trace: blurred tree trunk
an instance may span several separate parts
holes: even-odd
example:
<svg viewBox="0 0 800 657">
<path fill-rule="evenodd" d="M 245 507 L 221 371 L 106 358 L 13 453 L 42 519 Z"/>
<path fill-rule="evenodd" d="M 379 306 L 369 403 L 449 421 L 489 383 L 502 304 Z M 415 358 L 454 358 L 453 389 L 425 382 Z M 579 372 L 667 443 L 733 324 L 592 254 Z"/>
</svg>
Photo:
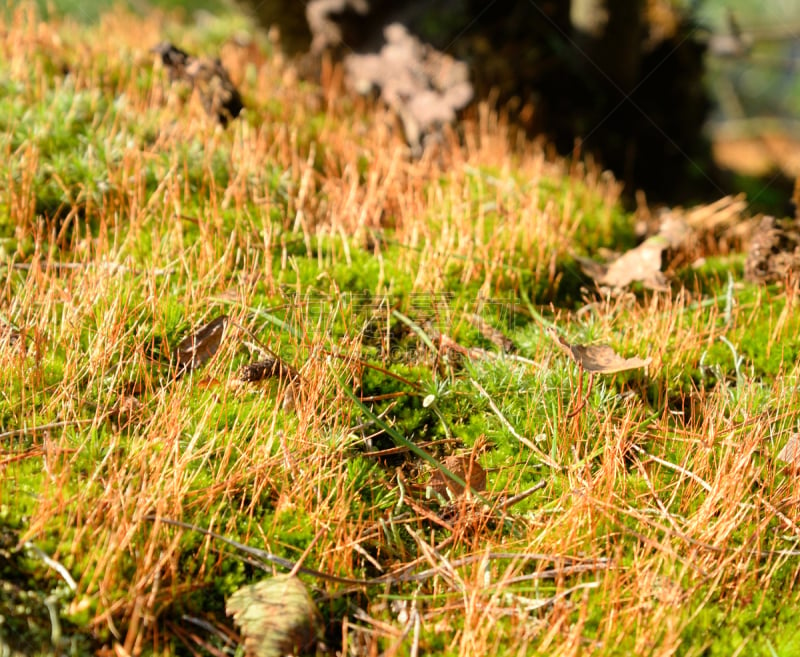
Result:
<svg viewBox="0 0 800 657">
<path fill-rule="evenodd" d="M 573 0 L 571 11 L 571 18 L 579 44 L 590 61 L 584 62 L 584 67 L 597 67 L 618 87 L 624 92 L 630 92 L 635 86 L 640 77 L 641 69 L 643 32 L 645 25 L 647 4 L 647 0 Z"/>
<path fill-rule="evenodd" d="M 671 0 L 354 0 L 238 0 L 249 5 L 265 24 L 279 24 L 285 49 L 308 53 L 313 38 L 316 52 L 306 59 L 311 76 L 319 71 L 318 54 L 323 47 L 345 62 L 352 88 L 390 96 L 398 80 L 416 80 L 416 93 L 395 93 L 402 103 L 388 103 L 403 117 L 407 112 L 403 104 L 430 108 L 432 93 L 449 98 L 452 85 L 441 88 L 438 81 L 448 57 L 454 58 L 457 70 L 469 67 L 468 81 L 457 79 L 458 102 L 445 102 L 444 113 L 427 112 L 440 124 L 462 107 L 464 97 L 491 98 L 529 133 L 546 135 L 562 153 L 572 152 L 578 138 L 584 150 L 595 154 L 604 167 L 612 169 L 630 190 L 644 185 L 653 198 L 676 195 L 674 179 L 680 175 L 690 189 L 710 180 L 709 149 L 701 130 L 710 105 L 704 83 L 704 46 L 691 10 Z M 400 26 L 405 32 L 407 73 L 396 74 L 376 56 L 382 53 L 397 64 L 399 43 L 387 44 L 387 30 L 396 35 Z M 362 54 L 372 73 L 346 64 Z M 697 175 L 698 165 L 707 173 Z M 471 93 L 461 93 L 470 84 Z"/>
<path fill-rule="evenodd" d="M 623 91 L 628 92 L 632 90 L 640 78 L 643 34 L 645 19 L 646 0 L 605 0 L 609 19 L 599 45 L 602 64 L 606 73 Z"/>
</svg>

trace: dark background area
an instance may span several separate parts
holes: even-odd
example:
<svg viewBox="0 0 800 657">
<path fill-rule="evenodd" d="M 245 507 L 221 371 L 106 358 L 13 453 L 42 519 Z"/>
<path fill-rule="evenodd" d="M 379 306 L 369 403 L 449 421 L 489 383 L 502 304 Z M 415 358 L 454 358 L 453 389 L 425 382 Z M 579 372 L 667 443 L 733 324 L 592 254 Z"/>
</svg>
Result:
<svg viewBox="0 0 800 657">
<path fill-rule="evenodd" d="M 404 2 L 375 3 L 377 17 L 344 12 L 339 19 L 346 48 L 367 49 L 379 46 L 383 21 L 400 16 L 420 38 L 469 65 L 477 98 L 492 96 L 529 135 L 545 134 L 565 155 L 573 151 L 579 138 L 582 152 L 592 152 L 603 165 L 612 168 L 630 192 L 643 187 L 651 200 L 680 204 L 745 190 L 755 208 L 787 214 L 792 180 L 800 174 L 800 11 L 800 4 L 794 0 L 707 0 L 672 3 L 685 9 L 685 21 L 668 37 L 641 50 L 636 71 L 627 71 L 621 63 L 630 59 L 625 48 L 646 38 L 647 28 L 631 19 L 636 2 L 607 0 L 610 12 L 617 6 L 616 26 L 604 39 L 593 40 L 571 27 L 567 2 L 497 0 L 492 3 L 464 0 L 438 3 Z M 242 12 L 243 5 L 227 0 L 127 0 L 123 4 L 142 14 L 157 8 L 179 12 L 187 21 L 224 19 Z M 297 52 L 309 47 L 302 39 L 305 3 L 270 1 L 250 3 L 250 23 L 280 21 L 285 44 Z M 61 12 L 83 22 L 92 22 L 115 4 L 98 0 L 38 0 L 43 16 Z M 725 52 L 733 37 L 733 46 L 747 44 L 742 52 Z M 575 5 L 593 4 L 574 0 Z"/>
</svg>

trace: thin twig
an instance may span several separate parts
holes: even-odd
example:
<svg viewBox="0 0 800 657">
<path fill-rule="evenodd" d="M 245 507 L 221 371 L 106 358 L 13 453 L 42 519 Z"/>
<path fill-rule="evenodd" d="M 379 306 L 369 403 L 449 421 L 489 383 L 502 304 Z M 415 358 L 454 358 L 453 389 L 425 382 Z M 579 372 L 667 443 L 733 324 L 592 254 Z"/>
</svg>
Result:
<svg viewBox="0 0 800 657">
<path fill-rule="evenodd" d="M 697 475 L 690 471 L 678 465 L 665 460 L 649 453 L 639 446 L 635 444 L 630 445 L 634 450 L 660 464 L 676 471 L 691 479 L 693 481 L 705 489 L 709 494 L 712 493 L 712 487 L 703 480 Z"/>
<path fill-rule="evenodd" d="M 521 603 L 523 607 L 526 611 L 533 611 L 553 605 L 557 601 L 566 597 L 577 591 L 597 588 L 599 584 L 598 580 L 592 582 L 582 583 L 564 590 L 551 597 L 543 599 L 532 600 L 515 594 L 514 599 Z"/>
<path fill-rule="evenodd" d="M 506 510 L 525 499 L 535 492 L 545 487 L 547 482 L 542 480 L 533 486 L 511 497 L 501 501 L 500 505 L 502 509 Z"/>
<path fill-rule="evenodd" d="M 45 564 L 59 573 L 59 574 L 73 592 L 77 590 L 77 584 L 68 571 L 65 566 L 51 558 L 38 547 L 30 541 L 25 541 L 24 546 L 36 554 Z"/>
<path fill-rule="evenodd" d="M 511 578 L 502 582 L 503 585 L 509 585 L 529 581 L 544 579 L 555 579 L 562 576 L 566 576 L 586 572 L 593 572 L 602 569 L 607 569 L 611 567 L 609 562 L 601 563 L 596 563 L 580 564 L 558 568 L 552 568 L 534 573 Z"/>
<path fill-rule="evenodd" d="M 290 571 L 296 566 L 296 562 L 244 544 L 199 526 L 167 518 L 148 515 L 143 519 L 152 522 L 158 521 L 164 524 L 199 532 L 216 539 L 255 559 L 250 562 L 268 572 L 267 562 Z M 408 572 L 419 560 L 396 571 L 376 578 L 360 579 L 342 577 L 304 567 L 298 567 L 296 572 L 338 583 L 362 586 L 425 581 L 442 574 L 440 566 L 414 573 Z M 453 569 L 482 560 L 516 560 L 520 562 L 537 561 L 565 562 L 579 566 L 605 567 L 609 564 L 609 559 L 599 559 L 588 562 L 571 556 L 539 553 L 491 552 L 487 554 L 470 555 L 448 562 L 449 568 Z M 547 578 L 544 573 L 564 574 L 564 569 L 543 571 L 539 578 Z M 440 543 L 435 549 L 437 553 L 444 546 Z"/>
<path fill-rule="evenodd" d="M 61 421 L 43 425 L 12 430 L 0 434 L 0 440 L 8 438 L 33 434 L 38 433 L 52 429 L 69 426 L 93 423 L 96 418 L 94 419 L 78 419 Z"/>
<path fill-rule="evenodd" d="M 229 646 L 236 648 L 237 643 L 209 622 L 203 619 L 184 614 L 181 618 L 181 620 L 195 625 L 207 631 L 220 639 Z"/>
<path fill-rule="evenodd" d="M 302 566 L 302 564 L 314 546 L 326 531 L 326 528 L 321 528 L 308 545 L 294 565 L 289 574 L 290 578 L 296 576 L 297 572 Z"/>
<path fill-rule="evenodd" d="M 419 651 L 419 645 L 421 626 L 420 615 L 416 600 L 416 594 L 412 603 L 413 632 L 412 643 L 410 653 L 410 657 L 418 657 Z"/>
<path fill-rule="evenodd" d="M 460 592 L 464 591 L 464 585 L 456 573 L 453 564 L 433 546 L 426 543 L 411 527 L 407 526 L 405 528 L 415 541 L 425 557 L 432 567 L 430 570 L 439 574 L 443 574 L 442 570 L 446 571 L 448 579 L 456 583 Z M 436 564 L 437 559 L 443 565 L 443 569 Z"/>
</svg>

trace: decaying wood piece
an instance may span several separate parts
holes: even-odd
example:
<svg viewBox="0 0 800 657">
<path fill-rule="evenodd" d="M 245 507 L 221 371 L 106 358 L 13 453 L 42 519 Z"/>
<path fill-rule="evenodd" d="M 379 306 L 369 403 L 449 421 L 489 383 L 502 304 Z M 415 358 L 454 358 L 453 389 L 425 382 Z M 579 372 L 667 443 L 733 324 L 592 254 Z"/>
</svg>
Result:
<svg viewBox="0 0 800 657">
<path fill-rule="evenodd" d="M 160 55 L 162 64 L 167 71 L 170 82 L 185 79 L 186 75 L 186 67 L 191 58 L 189 54 L 169 42 L 164 41 L 152 48 L 150 51 Z"/>
<path fill-rule="evenodd" d="M 299 374 L 296 370 L 280 360 L 272 356 L 269 356 L 265 359 L 244 365 L 239 369 L 236 379 L 243 382 L 259 382 L 269 378 L 276 378 L 292 382 L 299 378 Z"/>
<path fill-rule="evenodd" d="M 472 100 L 473 92 L 467 65 L 423 42 L 412 34 L 401 23 L 391 23 L 384 28 L 384 44 L 377 53 L 350 53 L 344 59 L 345 71 L 350 85 L 358 92 L 364 94 L 376 89 L 389 107 L 396 111 L 401 120 L 407 141 L 415 153 L 420 154 L 426 138 L 436 136 L 441 128 L 455 120 L 457 111 L 463 108 Z"/>
<path fill-rule="evenodd" d="M 244 106 L 240 95 L 220 60 L 193 56 L 168 42 L 161 42 L 151 50 L 160 56 L 162 65 L 166 68 L 171 83 L 183 81 L 189 84 L 197 91 L 204 109 L 209 116 L 215 119 L 224 127 L 231 121 L 239 116 Z"/>
<path fill-rule="evenodd" d="M 800 228 L 795 221 L 780 221 L 770 216 L 765 216 L 761 221 L 755 231 L 749 248 L 745 264 L 745 276 L 747 280 L 760 283 L 778 282 L 793 274 L 800 273 Z"/>
</svg>

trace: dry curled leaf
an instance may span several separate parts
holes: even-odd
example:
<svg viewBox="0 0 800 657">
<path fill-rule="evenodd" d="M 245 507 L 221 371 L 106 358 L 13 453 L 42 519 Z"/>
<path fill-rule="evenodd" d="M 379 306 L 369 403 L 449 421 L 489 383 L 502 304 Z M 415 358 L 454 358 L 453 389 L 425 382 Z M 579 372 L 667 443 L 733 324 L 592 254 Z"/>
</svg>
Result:
<svg viewBox="0 0 800 657">
<path fill-rule="evenodd" d="M 480 492 L 485 490 L 486 480 L 486 472 L 473 456 L 467 455 L 451 455 L 442 460 L 442 465 L 466 482 L 473 490 Z M 429 487 L 445 498 L 449 493 L 453 498 L 462 495 L 465 488 L 451 479 L 439 470 L 435 470 L 428 483 Z"/>
<path fill-rule="evenodd" d="M 270 379 L 275 379 L 288 383 L 283 390 L 283 400 L 282 405 L 285 410 L 294 409 L 300 389 L 301 377 L 298 371 L 275 356 L 270 356 L 265 359 L 244 365 L 240 368 L 235 377 L 234 384 L 239 385 L 250 383 L 256 383 Z"/>
<path fill-rule="evenodd" d="M 210 117 L 215 118 L 224 128 L 229 122 L 238 117 L 244 107 L 241 97 L 219 59 L 193 58 L 186 67 L 186 73 L 197 91 L 206 112 Z"/>
<path fill-rule="evenodd" d="M 305 586 L 297 577 L 290 575 L 279 575 L 239 589 L 226 601 L 226 612 L 233 617 L 243 636 L 246 654 L 250 657 L 282 657 L 286 655 L 299 655 L 313 650 L 320 632 L 321 620 L 315 604 Z"/>
<path fill-rule="evenodd" d="M 793 433 L 790 437 L 786 444 L 778 454 L 777 457 L 778 460 L 787 464 L 787 469 L 795 474 L 800 472 L 800 433 Z"/>
<path fill-rule="evenodd" d="M 171 82 L 184 79 L 186 74 L 185 69 L 191 57 L 188 53 L 175 46 L 171 42 L 164 41 L 151 48 L 150 52 L 160 55 L 162 65 L 167 71 Z"/>
<path fill-rule="evenodd" d="M 609 345 L 572 345 L 562 338 L 555 332 L 551 330 L 550 334 L 562 350 L 584 370 L 591 373 L 611 374 L 645 367 L 651 362 L 651 358 L 642 359 L 637 357 L 625 358 L 617 354 Z"/>
<path fill-rule="evenodd" d="M 179 343 L 176 350 L 177 356 L 178 373 L 192 371 L 200 367 L 210 360 L 219 349 L 225 328 L 229 318 L 222 314 Z"/>
<path fill-rule="evenodd" d="M 615 288 L 622 288 L 634 282 L 640 282 L 646 287 L 651 289 L 662 290 L 667 288 L 666 280 L 661 270 L 663 253 L 669 246 L 668 241 L 657 235 L 646 240 L 640 245 L 624 254 L 612 263 L 605 265 L 598 263 L 586 258 L 577 258 L 578 262 L 585 273 L 594 279 L 598 284 Z"/>
</svg>

